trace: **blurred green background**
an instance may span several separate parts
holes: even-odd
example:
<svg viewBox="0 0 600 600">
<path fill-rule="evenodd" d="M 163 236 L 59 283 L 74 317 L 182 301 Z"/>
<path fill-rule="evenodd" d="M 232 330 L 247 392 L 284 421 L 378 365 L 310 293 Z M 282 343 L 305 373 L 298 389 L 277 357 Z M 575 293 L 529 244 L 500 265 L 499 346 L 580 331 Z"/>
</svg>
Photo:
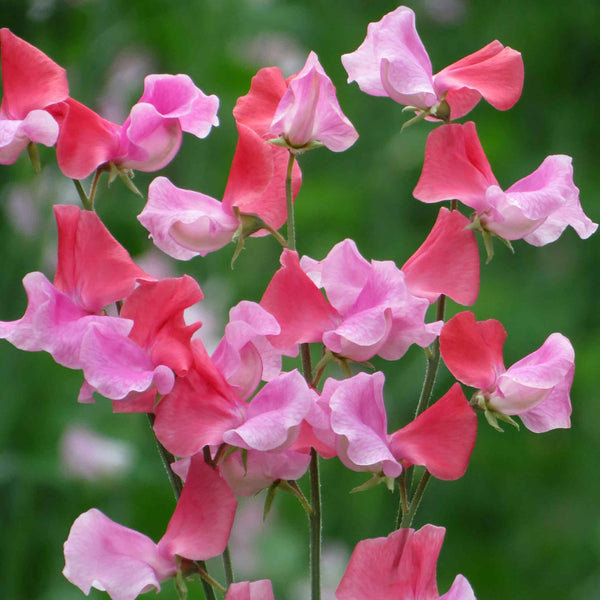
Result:
<svg viewBox="0 0 600 600">
<path fill-rule="evenodd" d="M 72 96 L 118 122 L 141 94 L 146 73 L 188 73 L 203 91 L 219 95 L 221 124 L 205 141 L 186 136 L 178 157 L 162 172 L 177 185 L 221 198 L 236 142 L 232 109 L 237 97 L 247 93 L 251 77 L 261 66 L 280 65 L 287 76 L 301 67 L 309 50 L 315 50 L 337 88 L 340 104 L 361 135 L 357 143 L 342 155 L 319 150 L 300 157 L 305 179 L 297 204 L 298 250 L 320 260 L 336 242 L 351 236 L 365 257 L 403 263 L 424 239 L 439 209 L 412 199 L 430 124 L 423 123 L 399 133 L 405 116 L 391 99 L 370 97 L 348 84 L 339 55 L 355 50 L 365 37 L 367 24 L 398 6 L 395 2 L 362 0 L 204 0 L 173 2 L 162 0 L 0 0 L 0 23 L 39 48 L 67 69 Z M 499 244 L 493 262 L 482 266 L 481 294 L 474 310 L 478 319 L 498 318 L 508 330 L 504 361 L 509 365 L 538 348 L 553 330 L 570 337 L 576 351 L 572 429 L 536 435 L 524 429 L 497 434 L 481 419 L 477 444 L 466 476 L 454 483 L 433 481 L 414 523 L 444 525 L 448 531 L 438 566 L 440 591 L 445 592 L 458 572 L 467 576 L 480 600 L 512 598 L 578 600 L 597 598 L 600 587 L 599 378 L 600 335 L 598 314 L 600 237 L 581 241 L 570 228 L 557 242 L 540 249 L 516 241 L 514 256 Z M 175 504 L 144 415 L 112 415 L 108 401 L 82 406 L 75 402 L 82 375 L 57 366 L 48 355 L 21 352 L 4 342 L 0 346 L 0 375 L 3 387 L 0 426 L 0 599 L 71 600 L 84 596 L 62 576 L 62 545 L 76 516 L 95 505 L 116 521 L 160 539 Z M 511 111 L 502 114 L 483 102 L 471 113 L 494 172 L 504 188 L 533 171 L 549 154 L 571 154 L 585 212 L 600 222 L 598 157 L 600 73 L 600 4 L 589 0 L 553 2 L 513 0 L 423 0 L 407 3 L 417 12 L 417 27 L 436 71 L 496 39 L 523 52 L 526 76 L 523 97 Z M 74 188 L 56 169 L 53 151 L 42 149 L 43 173 L 35 177 L 25 156 L 0 171 L 0 253 L 2 257 L 0 319 L 19 319 L 26 305 L 21 279 L 28 271 L 41 270 L 52 278 L 56 251 L 52 204 L 78 201 Z M 229 307 L 244 298 L 258 301 L 278 263 L 279 249 L 273 239 L 250 240 L 232 272 L 229 266 L 232 248 L 186 263 L 161 261 L 136 218 L 144 204 L 117 181 L 109 191 L 103 182 L 97 208 L 112 232 L 153 273 L 192 273 L 207 295 L 202 305 L 206 341 L 221 336 Z M 264 525 L 260 522 L 262 496 L 243 503 L 232 540 L 233 559 L 240 578 L 272 578 L 278 600 L 307 598 L 307 529 L 303 513 L 291 498 L 281 497 Z M 362 538 L 387 535 L 391 531 L 398 499 L 382 487 L 350 496 L 349 490 L 366 480 L 366 474 L 348 472 L 335 459 L 323 465 L 326 598 L 331 598 L 354 545 Z M 400 363 L 374 362 L 386 375 L 386 396 L 391 432 L 406 423 L 413 413 L 425 368 L 422 350 L 414 347 Z M 126 443 L 128 447 L 115 450 L 112 473 L 89 481 L 69 473 L 69 459 L 78 454 L 63 438 L 75 425 Z M 439 398 L 453 382 L 443 367 L 434 394 Z M 144 193 L 155 174 L 138 174 L 135 182 Z M 164 598 L 175 598 L 172 582 L 164 584 Z M 199 584 L 190 585 L 190 598 L 202 598 Z M 92 598 L 105 598 L 107 594 L 93 591 Z"/>
</svg>

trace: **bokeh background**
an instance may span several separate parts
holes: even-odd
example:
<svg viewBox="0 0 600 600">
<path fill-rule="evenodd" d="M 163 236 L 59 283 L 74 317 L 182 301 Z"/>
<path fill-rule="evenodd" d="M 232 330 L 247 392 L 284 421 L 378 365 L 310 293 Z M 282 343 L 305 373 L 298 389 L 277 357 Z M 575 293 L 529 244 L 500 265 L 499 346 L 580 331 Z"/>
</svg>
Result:
<svg viewBox="0 0 600 600">
<path fill-rule="evenodd" d="M 287 76 L 301 67 L 309 50 L 315 50 L 337 88 L 340 104 L 361 135 L 357 143 L 342 155 L 320 149 L 300 158 L 305 180 L 297 204 L 298 250 L 320 260 L 336 242 L 352 236 L 365 257 L 404 262 L 423 240 L 435 220 L 437 208 L 414 201 L 411 192 L 419 176 L 426 136 L 432 125 L 423 123 L 399 133 L 405 116 L 391 99 L 370 97 L 348 84 L 339 56 L 358 48 L 369 24 L 398 5 L 381 0 L 202 0 L 174 2 L 163 0 L 0 0 L 0 23 L 38 47 L 67 69 L 72 96 L 119 123 L 142 92 L 144 74 L 188 73 L 205 92 L 219 95 L 221 124 L 205 141 L 186 136 L 178 157 L 162 172 L 177 185 L 221 198 L 237 139 L 231 112 L 237 97 L 247 93 L 252 75 L 262 66 L 279 65 Z M 495 260 L 482 267 L 481 293 L 474 310 L 478 319 L 498 318 L 509 331 L 504 353 L 507 366 L 539 347 L 553 330 L 569 336 L 576 350 L 572 429 L 536 435 L 525 430 L 496 433 L 481 418 L 477 444 L 467 473 L 459 482 L 432 482 L 414 524 L 445 525 L 447 534 L 438 567 L 440 591 L 446 591 L 457 572 L 467 576 L 480 600 L 512 598 L 578 600 L 596 598 L 600 587 L 599 383 L 600 319 L 598 315 L 600 236 L 582 242 L 570 229 L 557 242 L 540 249 L 516 241 L 514 255 L 497 243 Z M 82 375 L 57 366 L 48 355 L 24 353 L 3 342 L 0 346 L 1 413 L 0 430 L 0 599 L 72 600 L 84 596 L 62 577 L 62 545 L 76 516 L 95 505 L 117 521 L 160 539 L 175 503 L 144 415 L 112 415 L 109 401 L 78 406 L 76 398 Z M 504 188 L 532 171 L 550 154 L 571 154 L 584 209 L 593 220 L 600 221 L 598 156 L 600 77 L 600 4 L 586 0 L 552 2 L 513 0 L 421 0 L 406 3 L 417 12 L 417 26 L 436 71 L 496 38 L 522 52 L 526 73 L 523 97 L 511 111 L 502 114 L 483 102 L 471 113 L 496 176 Z M 149 271 L 158 275 L 191 273 L 207 296 L 198 308 L 206 344 L 212 347 L 222 334 L 229 307 L 245 298 L 258 301 L 278 263 L 279 248 L 272 239 L 250 240 L 232 272 L 229 266 L 232 248 L 181 264 L 155 252 L 136 218 L 144 203 L 116 181 L 109 190 L 104 181 L 98 196 L 98 210 L 112 232 Z M 0 319 L 19 319 L 26 305 L 21 279 L 28 271 L 41 270 L 53 277 L 56 246 L 52 204 L 78 202 L 73 184 L 59 174 L 52 151 L 42 149 L 43 173 L 35 177 L 25 155 L 13 166 L 0 169 Z M 278 600 L 308 598 L 306 518 L 291 497 L 277 497 L 274 510 L 262 524 L 263 494 L 242 503 L 232 541 L 233 560 L 240 578 L 272 578 Z M 365 493 L 349 494 L 367 475 L 347 471 L 334 459 L 323 464 L 325 597 L 331 598 L 354 546 L 362 538 L 387 535 L 392 529 L 398 499 L 381 486 Z M 386 373 L 386 395 L 391 431 L 405 424 L 412 416 L 425 368 L 422 350 L 415 347 L 399 362 L 374 361 Z M 439 398 L 452 384 L 450 374 L 442 367 L 434 395 Z M 155 174 L 137 174 L 135 182 L 144 193 Z M 172 583 L 164 584 L 164 598 L 176 598 Z M 190 585 L 190 598 L 202 598 L 199 584 Z"/>
</svg>

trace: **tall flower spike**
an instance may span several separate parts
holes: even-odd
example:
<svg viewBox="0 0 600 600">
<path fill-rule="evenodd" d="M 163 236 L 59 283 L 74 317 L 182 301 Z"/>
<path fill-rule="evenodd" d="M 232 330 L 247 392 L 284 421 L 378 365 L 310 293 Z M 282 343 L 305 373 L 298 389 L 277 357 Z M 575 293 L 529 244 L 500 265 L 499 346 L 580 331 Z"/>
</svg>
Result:
<svg viewBox="0 0 600 600">
<path fill-rule="evenodd" d="M 514 184 L 505 191 L 500 188 L 481 145 L 473 121 L 462 125 L 456 124 L 447 125 L 434 129 L 428 136 L 422 173 L 413 193 L 415 198 L 428 203 L 457 199 L 476 211 L 474 226 L 508 240 L 522 239 L 535 246 L 541 246 L 555 241 L 569 224 L 583 240 L 592 235 L 599 227 L 584 214 L 579 201 L 579 191 L 573 181 L 572 159 L 564 155 L 553 155 L 546 158 L 537 170 Z"/>
<path fill-rule="evenodd" d="M 59 133 L 58 124 L 51 114 L 44 109 L 67 98 L 69 93 L 65 70 L 36 48 L 15 35 L 8 28 L 1 28 L 0 33 L 0 40 L 3 92 L 2 104 L 0 108 L 0 164 L 13 164 L 30 142 L 51 146 L 55 144 Z"/>
<path fill-rule="evenodd" d="M 407 105 L 431 117 L 447 121 L 459 118 L 470 112 L 482 97 L 498 110 L 506 110 L 512 107 L 520 97 L 523 85 L 524 71 L 520 53 L 495 41 L 433 75 L 430 59 L 415 28 L 415 14 L 409 7 L 400 6 L 377 22 L 369 24 L 366 39 L 356 51 L 342 56 L 342 62 L 349 76 L 348 82 L 356 81 L 363 92 L 376 96 L 388 96 L 400 104 Z"/>
</svg>

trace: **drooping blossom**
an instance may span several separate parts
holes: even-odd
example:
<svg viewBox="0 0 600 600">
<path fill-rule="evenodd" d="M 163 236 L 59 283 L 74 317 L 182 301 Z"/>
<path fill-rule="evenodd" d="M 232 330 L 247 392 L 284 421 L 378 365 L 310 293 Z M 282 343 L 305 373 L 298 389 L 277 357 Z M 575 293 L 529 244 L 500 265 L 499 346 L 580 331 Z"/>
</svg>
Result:
<svg viewBox="0 0 600 600">
<path fill-rule="evenodd" d="M 281 333 L 271 339 L 275 346 L 284 348 L 296 343 L 322 341 L 329 350 L 341 356 L 357 361 L 365 361 L 377 354 L 390 361 L 401 358 L 413 343 L 425 347 L 433 341 L 441 329 L 441 322 L 425 324 L 424 320 L 429 303 L 425 298 L 414 296 L 408 289 L 403 272 L 391 261 L 365 261 L 352 240 L 346 240 L 335 246 L 324 260 L 317 261 L 305 256 L 300 263 L 295 252 L 284 250 L 281 259 L 282 267 L 276 272 L 261 301 L 261 305 L 276 317 L 281 327 Z M 327 302 L 318 289 L 323 288 L 327 295 Z M 304 299 L 299 306 L 297 298 Z"/>
<path fill-rule="evenodd" d="M 10 322 L 0 322 L 0 338 L 6 339 L 18 348 L 30 351 L 48 351 L 55 361 L 69 368 L 77 369 L 82 367 L 80 352 L 83 339 L 90 327 L 95 326 L 102 330 L 127 335 L 134 324 L 130 320 L 105 314 L 104 307 L 126 297 L 133 291 L 138 279 L 147 280 L 153 279 L 136 266 L 127 252 L 108 231 L 95 213 L 81 210 L 75 206 L 56 205 L 54 209 L 58 227 L 58 263 L 54 285 L 40 272 L 29 273 L 23 281 L 28 297 L 28 305 L 23 318 Z"/>
<path fill-rule="evenodd" d="M 65 70 L 36 48 L 15 35 L 8 28 L 1 28 L 0 33 L 0 41 L 3 93 L 2 103 L 0 107 L 0 164 L 13 164 L 30 142 L 53 146 L 57 140 L 59 129 L 56 121 L 46 108 L 67 98 L 69 93 Z"/>
<path fill-rule="evenodd" d="M 506 369 L 504 365 L 502 352 L 506 333 L 501 323 L 495 320 L 476 321 L 473 313 L 466 311 L 456 315 L 446 323 L 440 336 L 440 348 L 443 360 L 453 375 L 460 381 L 479 390 L 478 397 L 480 405 L 484 410 L 505 415 L 518 415 L 526 427 L 533 432 L 540 433 L 553 429 L 570 427 L 571 404 L 569 395 L 574 375 L 574 350 L 568 339 L 559 333 L 552 333 L 540 348 Z"/>
<path fill-rule="evenodd" d="M 342 62 L 349 76 L 348 82 L 356 81 L 363 92 L 376 96 L 387 96 L 399 103 L 425 112 L 431 117 L 447 121 L 459 118 L 470 112 L 482 97 L 498 110 L 507 110 L 516 103 L 522 92 L 524 71 L 521 54 L 496 40 L 474 53 L 450 65 L 434 75 L 429 57 L 415 27 L 415 14 L 409 7 L 400 6 L 377 22 L 368 25 L 366 39 L 356 51 L 342 56 Z"/>
<path fill-rule="evenodd" d="M 89 386 L 106 397 L 115 400 L 121 400 L 144 392 L 154 385 L 154 393 L 150 393 L 146 400 L 153 399 L 156 392 L 163 395 L 171 392 L 176 377 L 186 377 L 194 362 L 190 339 L 201 323 L 186 325 L 183 314 L 185 309 L 201 300 L 203 295 L 197 283 L 190 276 L 143 282 L 125 299 L 119 315 L 134 323 L 128 335 L 107 331 L 95 326 L 89 328 L 82 341 L 81 358 L 85 379 Z"/>
<path fill-rule="evenodd" d="M 475 413 L 466 400 L 458 384 L 406 426 L 391 434 L 387 434 L 387 419 L 383 397 L 384 376 L 379 372 L 370 375 L 363 373 L 342 381 L 327 379 L 320 398 L 329 405 L 331 429 L 335 435 L 337 456 L 351 470 L 381 473 L 388 477 L 398 477 L 404 468 L 415 464 L 425 466 L 435 477 L 445 480 L 459 479 L 465 472 L 476 440 L 477 420 Z"/>
<path fill-rule="evenodd" d="M 479 289 L 479 252 L 474 232 L 468 228 L 469 220 L 457 210 L 450 211 L 442 206 L 432 230 L 418 250 L 408 259 L 401 269 L 404 274 L 406 284 L 410 292 L 415 296 L 427 298 L 430 303 L 436 302 L 441 293 L 451 298 L 459 304 L 468 305 L 474 304 L 477 298 Z"/>
<path fill-rule="evenodd" d="M 594 233 L 598 226 L 584 214 L 579 201 L 579 191 L 573 181 L 572 159 L 564 155 L 553 155 L 546 158 L 537 170 L 514 184 L 504 191 L 500 188 L 481 145 L 473 121 L 461 125 L 457 124 L 445 125 L 432 131 L 427 140 L 423 170 L 414 192 L 415 198 L 428 203 L 456 198 L 476 211 L 474 218 L 480 228 L 508 240 L 522 239 L 535 246 L 541 246 L 556 240 L 568 225 L 574 228 L 580 237 L 585 239 Z"/>
<path fill-rule="evenodd" d="M 65 566 L 63 573 L 68 580 L 79 588 L 87 595 L 92 587 L 107 591 L 113 600 L 132 600 L 142 593 L 154 588 L 160 591 L 160 582 L 175 575 L 178 569 L 178 556 L 192 561 L 205 560 L 217 556 L 225 550 L 232 526 L 237 503 L 235 497 L 223 479 L 198 456 L 192 459 L 187 478 L 178 503 L 165 534 L 157 544 L 143 534 L 113 522 L 97 509 L 92 509 L 81 515 L 74 523 L 64 546 Z"/>
<path fill-rule="evenodd" d="M 475 600 L 475 596 L 469 583 L 463 575 L 457 575 L 450 589 L 444 594 L 440 595 L 437 587 L 436 566 L 446 529 L 427 524 L 418 531 L 411 529 L 399 529 L 388 536 L 360 541 L 354 549 L 345 573 L 336 591 L 337 600 L 364 600 L 368 598 L 376 598 L 380 600 Z"/>
<path fill-rule="evenodd" d="M 122 127 L 105 119 L 86 106 L 72 99 L 53 105 L 52 113 L 60 125 L 60 131 L 57 142 L 57 159 L 59 167 L 66 176 L 75 179 L 83 179 L 102 166 L 109 168 L 111 164 L 121 170 L 133 169 L 143 171 L 156 171 L 167 165 L 179 151 L 184 130 L 200 138 L 206 137 L 212 127 L 218 125 L 217 111 L 219 102 L 216 96 L 206 96 L 186 74 L 172 75 L 149 75 L 145 78 L 143 95 L 132 108 Z"/>
</svg>

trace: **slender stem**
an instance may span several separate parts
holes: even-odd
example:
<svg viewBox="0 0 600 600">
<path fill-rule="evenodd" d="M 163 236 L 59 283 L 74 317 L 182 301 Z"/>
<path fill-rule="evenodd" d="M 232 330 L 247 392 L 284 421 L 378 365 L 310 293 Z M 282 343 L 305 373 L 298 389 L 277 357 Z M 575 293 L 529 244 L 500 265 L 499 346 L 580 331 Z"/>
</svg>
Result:
<svg viewBox="0 0 600 600">
<path fill-rule="evenodd" d="M 400 528 L 407 528 L 411 526 L 415 514 L 419 506 L 428 483 L 430 479 L 431 475 L 428 471 L 425 471 L 418 485 L 409 507 L 408 510 L 403 517 L 400 524 Z"/>
<path fill-rule="evenodd" d="M 311 447 L 310 480 L 310 485 L 312 513 L 309 517 L 310 525 L 310 550 L 311 594 L 311 600 L 320 600 L 321 596 L 320 575 L 321 543 L 322 527 L 320 478 L 318 456 L 315 449 Z"/>
<path fill-rule="evenodd" d="M 226 593 L 226 588 L 222 586 L 219 582 L 209 575 L 204 561 L 194 561 L 195 570 L 201 577 L 207 599 L 208 598 L 215 600 L 215 597 L 213 587 L 223 593 Z M 206 592 L 209 590 L 210 594 Z"/>
<path fill-rule="evenodd" d="M 234 575 L 233 568 L 229 546 L 227 545 L 222 555 L 225 575 L 226 583 L 228 588 L 234 581 Z"/>
<path fill-rule="evenodd" d="M 171 464 L 175 461 L 175 457 L 161 444 L 154 435 L 156 445 L 162 462 L 165 469 L 174 493 L 176 501 L 178 501 L 182 491 L 183 487 L 181 480 L 171 469 Z M 154 414 L 149 413 L 147 414 L 151 429 L 153 426 L 155 418 Z"/>
<path fill-rule="evenodd" d="M 406 484 L 406 471 L 404 470 L 401 474 L 398 479 L 398 483 L 400 496 L 400 500 L 398 514 L 397 519 L 396 528 L 399 528 L 401 523 L 404 516 L 408 511 L 408 502 Z"/>
<path fill-rule="evenodd" d="M 300 345 L 301 352 L 302 368 L 304 377 L 309 385 L 312 386 L 312 370 L 311 361 L 310 348 L 308 343 L 304 343 Z"/>
<path fill-rule="evenodd" d="M 83 206 L 85 210 L 94 211 L 93 203 L 91 203 L 80 181 L 76 179 L 73 179 L 75 186 Z"/>
<path fill-rule="evenodd" d="M 266 223 L 265 222 L 263 228 L 268 230 L 283 247 L 288 247 L 288 243 L 282 235 L 275 229 Z"/>
<path fill-rule="evenodd" d="M 97 190 L 98 186 L 99 180 L 103 171 L 102 169 L 98 168 L 95 173 L 91 186 L 89 194 L 89 201 L 91 204 L 93 210 L 94 203 Z"/>
<path fill-rule="evenodd" d="M 301 489 L 296 481 L 292 480 L 282 480 L 278 486 L 291 493 L 298 498 L 307 515 L 311 516 L 312 509 L 308 500 Z"/>
<path fill-rule="evenodd" d="M 295 154 L 293 152 L 289 152 L 289 156 L 287 168 L 286 181 L 286 195 L 287 217 L 287 247 L 291 250 L 296 250 L 295 227 L 293 205 L 292 178 L 293 167 L 295 158 Z"/>
</svg>

